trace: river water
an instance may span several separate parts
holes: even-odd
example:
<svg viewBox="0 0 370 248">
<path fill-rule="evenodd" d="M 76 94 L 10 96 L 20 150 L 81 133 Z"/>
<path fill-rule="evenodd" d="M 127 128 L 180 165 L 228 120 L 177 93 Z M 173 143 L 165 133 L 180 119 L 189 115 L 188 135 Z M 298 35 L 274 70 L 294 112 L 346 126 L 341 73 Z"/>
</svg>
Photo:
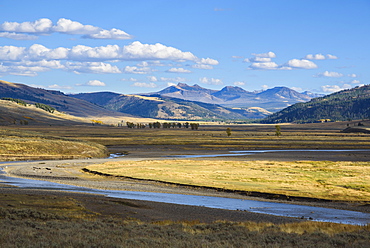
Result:
<svg viewBox="0 0 370 248">
<path fill-rule="evenodd" d="M 142 200 L 167 203 L 187 205 L 232 210 L 246 211 L 273 215 L 299 218 L 303 218 L 308 220 L 339 223 L 357 225 L 365 225 L 370 223 L 370 214 L 361 212 L 325 208 L 291 204 L 239 199 L 192 195 L 188 195 L 161 193 L 111 190 L 103 190 L 67 185 L 45 181 L 17 178 L 8 176 L 2 171 L 0 171 L 0 182 L 27 189 L 44 189 L 68 191 L 83 193 L 88 193 L 99 194 L 111 197 L 138 200 Z M 238 155 L 251 153 L 251 151 L 242 151 L 232 153 Z M 203 157 L 208 157 L 212 155 L 203 155 Z M 195 157 L 189 155 L 185 157 Z M 254 152 L 264 152 L 262 151 L 253 151 Z M 201 155 L 194 155 L 198 157 Z M 228 154 L 230 157 L 232 154 Z"/>
</svg>

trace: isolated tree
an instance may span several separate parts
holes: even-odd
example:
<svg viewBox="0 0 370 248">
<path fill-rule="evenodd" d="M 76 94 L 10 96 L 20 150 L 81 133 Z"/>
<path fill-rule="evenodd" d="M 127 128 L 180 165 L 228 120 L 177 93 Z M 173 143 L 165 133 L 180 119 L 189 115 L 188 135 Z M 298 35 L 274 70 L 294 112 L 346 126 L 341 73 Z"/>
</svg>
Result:
<svg viewBox="0 0 370 248">
<path fill-rule="evenodd" d="M 276 125 L 275 128 L 275 134 L 277 137 L 281 136 L 281 129 L 279 125 Z"/>
<path fill-rule="evenodd" d="M 231 135 L 231 129 L 229 128 L 227 128 L 226 131 L 228 137 L 232 136 Z"/>
</svg>

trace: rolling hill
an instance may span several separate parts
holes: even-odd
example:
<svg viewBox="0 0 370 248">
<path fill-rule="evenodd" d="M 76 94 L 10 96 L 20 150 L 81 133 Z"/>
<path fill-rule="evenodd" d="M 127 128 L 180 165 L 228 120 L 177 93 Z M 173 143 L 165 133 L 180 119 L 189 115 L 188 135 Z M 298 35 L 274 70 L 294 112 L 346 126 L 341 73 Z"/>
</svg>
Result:
<svg viewBox="0 0 370 248">
<path fill-rule="evenodd" d="M 322 120 L 340 121 L 368 119 L 370 118 L 370 85 L 366 85 L 361 87 L 357 87 L 350 89 L 334 93 L 323 97 L 315 98 L 308 102 L 295 104 L 281 111 L 275 113 L 260 121 L 263 123 L 272 123 L 295 122 L 299 123 L 316 122 Z"/>
<path fill-rule="evenodd" d="M 36 88 L 21 84 L 12 83 L 0 80 L 0 99 L 7 98 L 18 99 L 27 103 L 27 106 L 21 105 L 15 102 L 2 100 L 0 102 L 0 125 L 7 125 L 24 123 L 37 125 L 44 124 L 61 125 L 82 124 L 91 123 L 91 120 L 99 120 L 109 124 L 115 124 L 122 120 L 129 121 L 153 121 L 137 117 L 106 109 L 90 102 L 68 96 L 63 93 L 58 91 Z M 35 103 L 47 105 L 57 110 L 53 113 L 35 107 Z"/>
</svg>

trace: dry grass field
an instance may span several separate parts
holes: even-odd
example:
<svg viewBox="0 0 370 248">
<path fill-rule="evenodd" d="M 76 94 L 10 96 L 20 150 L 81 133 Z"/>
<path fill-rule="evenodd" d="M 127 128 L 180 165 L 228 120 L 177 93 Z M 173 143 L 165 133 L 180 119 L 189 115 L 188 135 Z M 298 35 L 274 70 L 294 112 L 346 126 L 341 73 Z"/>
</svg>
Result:
<svg viewBox="0 0 370 248">
<path fill-rule="evenodd" d="M 93 208 L 80 197 L 70 195 L 66 196 L 43 194 L 4 194 L 0 193 L 0 245 L 5 248 L 10 247 L 154 247 L 274 247 L 346 247 L 367 248 L 370 237 L 370 226 L 354 226 L 342 224 L 313 222 L 304 222 L 273 224 L 269 223 L 216 221 L 212 223 L 202 223 L 198 221 L 160 221 L 149 223 L 134 219 L 123 218 L 117 215 L 104 210 L 112 205 L 127 206 L 134 208 L 141 208 L 146 206 L 136 205 L 124 199 L 116 201 L 99 198 L 98 203 L 99 208 Z"/>
<path fill-rule="evenodd" d="M 103 157 L 107 156 L 108 152 L 104 146 L 95 143 L 47 135 L 36 132 L 0 129 L 0 161 L 23 160 L 46 159 L 63 159 L 80 158 Z"/>
<path fill-rule="evenodd" d="M 153 211 L 147 206 L 125 200 L 110 200 L 106 198 L 98 198 L 94 201 L 75 196 L 60 196 L 54 192 L 39 191 L 25 193 L 6 186 L 0 193 L 0 247 L 7 247 L 357 247 L 368 247 L 370 236 L 370 226 L 355 226 L 331 223 L 309 222 L 284 223 L 240 222 L 219 221 L 211 223 L 205 223 L 198 221 L 162 221 L 152 222 L 131 218 L 140 214 L 144 219 L 150 217 Z M 91 156 L 100 156 L 106 145 L 110 152 L 125 152 L 132 157 L 149 157 L 156 153 L 158 158 L 169 154 L 188 154 L 223 153 L 234 150 L 283 149 L 370 149 L 370 135 L 358 133 L 340 133 L 346 126 L 357 124 L 356 122 L 295 125 L 281 125 L 281 136 L 276 138 L 274 125 L 200 126 L 199 130 L 181 129 L 133 129 L 103 126 L 7 126 L 0 129 L 1 142 L 0 147 L 3 159 L 56 158 L 80 156 L 84 151 Z M 251 159 L 235 157 L 231 158 L 149 160 L 132 163 L 112 163 L 100 165 L 91 165 L 88 169 L 119 175 L 173 182 L 183 184 L 205 185 L 217 188 L 239 189 L 327 199 L 369 203 L 370 194 L 369 183 L 369 163 L 365 154 L 360 162 L 351 156 L 347 162 L 321 160 L 316 161 L 288 160 L 262 160 L 255 156 Z M 231 128 L 231 137 L 227 136 L 226 127 Z M 114 207 L 118 212 L 110 212 Z"/>
<path fill-rule="evenodd" d="M 110 162 L 99 165 L 92 165 L 87 167 L 88 170 L 115 176 L 121 176 L 187 185 L 202 186 L 229 190 L 244 191 L 250 191 L 301 197 L 306 197 L 331 200 L 348 201 L 370 201 L 370 162 L 357 162 L 301 161 L 292 162 L 258 161 L 234 161 L 212 160 L 158 160 L 156 161 Z"/>
</svg>

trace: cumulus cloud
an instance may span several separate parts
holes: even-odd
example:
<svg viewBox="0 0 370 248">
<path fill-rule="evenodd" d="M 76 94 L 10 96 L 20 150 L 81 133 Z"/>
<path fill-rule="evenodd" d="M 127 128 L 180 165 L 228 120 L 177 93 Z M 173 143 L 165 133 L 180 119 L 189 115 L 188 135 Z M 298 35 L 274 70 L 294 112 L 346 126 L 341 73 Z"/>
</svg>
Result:
<svg viewBox="0 0 370 248">
<path fill-rule="evenodd" d="M 117 66 L 114 66 L 110 64 L 101 62 L 66 62 L 65 65 L 65 70 L 73 72 L 77 74 L 84 73 L 107 74 L 116 73 L 122 73 Z"/>
<path fill-rule="evenodd" d="M 77 73 L 124 73 L 146 74 L 155 71 L 149 66 L 160 66 L 165 65 L 160 61 L 173 61 L 177 63 L 177 66 L 183 66 L 183 62 L 188 61 L 193 63 L 203 69 L 211 69 L 211 64 L 216 64 L 219 62 L 206 57 L 206 59 L 198 58 L 193 54 L 189 52 L 184 52 L 176 48 L 162 45 L 158 43 L 153 45 L 149 44 L 143 44 L 137 41 L 123 47 L 116 45 L 109 45 L 97 47 L 93 47 L 82 45 L 77 45 L 70 48 L 62 47 L 52 48 L 52 49 L 40 44 L 34 44 L 28 48 L 24 47 L 8 46 L 0 46 L 0 60 L 9 64 L 22 63 L 42 61 L 59 61 L 61 67 L 53 69 L 63 69 Z M 111 63 L 125 62 L 123 61 L 143 61 L 135 66 L 128 66 L 121 70 Z M 189 73 L 192 71 L 179 67 L 173 67 L 166 72 L 179 73 Z"/>
<path fill-rule="evenodd" d="M 38 39 L 38 36 L 25 34 L 12 32 L 0 32 L 0 38 L 7 38 L 17 40 L 34 40 Z"/>
<path fill-rule="evenodd" d="M 318 60 L 333 59 L 338 59 L 338 57 L 333 55 L 327 54 L 328 55 L 318 54 L 309 54 L 305 56 L 305 59 L 314 60 Z"/>
<path fill-rule="evenodd" d="M 59 33 L 73 35 L 83 35 L 82 38 L 99 39 L 116 39 L 114 40 L 132 39 L 133 37 L 125 32 L 119 29 L 113 28 L 109 30 L 94 26 L 90 25 L 85 25 L 79 22 L 64 18 L 60 18 L 54 26 L 50 19 L 46 18 L 42 18 L 32 22 L 24 22 L 20 23 L 14 22 L 5 22 L 0 25 L 0 31 L 3 31 L 5 33 L 0 33 L 0 37 L 4 37 L 14 39 L 34 39 L 38 37 L 34 35 L 41 35 L 55 33 Z M 35 34 L 32 36 L 26 35 L 21 36 L 19 33 Z"/>
<path fill-rule="evenodd" d="M 192 65 L 192 68 L 197 69 L 204 69 L 208 70 L 213 69 L 213 66 L 204 64 L 197 64 L 199 63 Z"/>
<path fill-rule="evenodd" d="M 165 72 L 174 73 L 191 73 L 191 71 L 183 68 L 171 68 L 169 69 Z"/>
<path fill-rule="evenodd" d="M 279 65 L 274 62 L 260 62 L 256 63 L 252 63 L 250 66 L 251 69 L 269 70 L 278 69 Z"/>
<path fill-rule="evenodd" d="M 244 86 L 245 84 L 245 82 L 237 81 L 238 82 L 234 82 L 233 85 L 238 86 Z"/>
<path fill-rule="evenodd" d="M 148 77 L 149 81 L 156 82 L 182 82 L 189 81 L 185 78 L 181 77 L 167 78 L 169 77 L 158 77 L 160 78 L 154 77 Z M 155 80 L 157 81 L 154 81 Z"/>
<path fill-rule="evenodd" d="M 152 69 L 149 67 L 142 67 L 130 66 L 126 66 L 123 71 L 123 72 L 127 73 L 138 74 L 147 74 L 152 72 Z"/>
<path fill-rule="evenodd" d="M 267 58 L 275 58 L 276 56 L 276 54 L 275 53 L 270 51 L 271 52 L 256 54 L 257 53 L 252 53 L 252 55 L 256 56 L 254 57 Z"/>
<path fill-rule="evenodd" d="M 138 79 L 132 77 L 130 78 L 124 78 L 120 80 L 122 81 L 135 82 L 139 81 L 138 80 Z"/>
<path fill-rule="evenodd" d="M 61 86 L 57 84 L 55 84 L 47 86 L 48 89 L 56 89 L 60 90 L 65 89 L 73 89 L 73 87 L 69 86 Z"/>
<path fill-rule="evenodd" d="M 91 80 L 89 81 L 84 84 L 81 85 L 84 86 L 95 86 L 102 87 L 107 85 L 105 83 L 98 80 Z"/>
<path fill-rule="evenodd" d="M 314 69 L 318 67 L 316 64 L 311 61 L 304 59 L 291 59 L 293 60 L 289 60 L 286 64 L 286 66 L 299 69 Z"/>
<path fill-rule="evenodd" d="M 358 76 L 355 74 L 348 74 L 348 77 L 356 78 Z"/>
<path fill-rule="evenodd" d="M 196 62 L 200 64 L 213 65 L 218 65 L 219 63 L 217 60 L 209 58 L 202 58 L 198 61 Z"/>
<path fill-rule="evenodd" d="M 158 86 L 154 83 L 149 83 L 139 82 L 135 82 L 135 83 L 130 86 L 132 86 L 136 87 L 151 88 L 155 88 Z"/>
<path fill-rule="evenodd" d="M 46 18 L 42 18 L 33 22 L 25 22 L 21 23 L 13 22 L 5 22 L 1 24 L 0 25 L 0 31 L 10 32 L 23 33 L 48 33 L 51 31 L 52 25 L 52 21 Z"/>
<path fill-rule="evenodd" d="M 327 59 L 338 59 L 338 57 L 334 55 L 327 54 L 326 58 L 327 56 Z"/>
<path fill-rule="evenodd" d="M 28 48 L 11 46 L 0 46 L 0 59 L 5 60 L 17 60 L 27 58 L 35 60 L 48 59 L 62 59 L 79 61 L 98 60 L 104 61 L 111 60 L 118 60 L 122 61 L 131 60 L 162 60 L 185 61 L 197 61 L 198 59 L 196 56 L 189 52 L 184 52 L 175 48 L 166 46 L 158 43 L 154 45 L 148 44 L 143 44 L 137 41 L 125 46 L 121 47 L 117 45 L 111 45 L 96 47 L 91 47 L 83 45 L 78 45 L 71 48 L 66 48 L 62 47 L 51 49 L 39 44 L 35 44 Z"/>
<path fill-rule="evenodd" d="M 223 83 L 221 79 L 212 78 L 202 77 L 203 78 L 199 78 L 199 81 L 204 84 L 215 85 L 223 85 Z"/>
<path fill-rule="evenodd" d="M 326 93 L 331 93 L 351 88 L 351 86 L 347 84 L 342 85 L 344 86 L 334 85 L 329 85 L 321 86 L 321 90 Z"/>
<path fill-rule="evenodd" d="M 181 50 L 163 45 L 164 44 L 157 43 L 153 45 L 149 44 L 143 44 L 138 41 L 136 41 L 124 47 L 123 48 L 123 54 L 126 59 L 131 60 L 135 59 L 138 60 L 181 60 L 196 61 L 198 58 L 190 52 L 182 52 Z"/>
<path fill-rule="evenodd" d="M 333 77 L 337 78 L 345 76 L 341 73 L 335 72 L 324 71 L 326 72 L 316 74 L 316 75 L 313 76 L 316 77 Z"/>
</svg>

